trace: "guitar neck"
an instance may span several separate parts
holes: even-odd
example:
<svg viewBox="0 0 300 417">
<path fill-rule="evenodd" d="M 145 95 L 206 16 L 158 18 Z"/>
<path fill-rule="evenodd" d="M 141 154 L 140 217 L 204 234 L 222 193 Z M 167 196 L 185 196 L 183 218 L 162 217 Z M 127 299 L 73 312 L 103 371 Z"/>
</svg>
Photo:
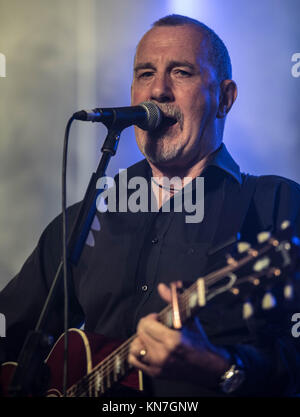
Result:
<svg viewBox="0 0 300 417">
<path fill-rule="evenodd" d="M 288 222 L 282 222 L 281 231 L 277 238 L 270 236 L 269 232 L 262 232 L 258 237 L 260 242 L 257 248 L 253 249 L 245 242 L 241 242 L 240 254 L 236 259 L 229 255 L 225 266 L 198 279 L 187 289 L 176 297 L 178 302 L 178 313 L 182 324 L 195 315 L 199 309 L 205 306 L 207 301 L 224 292 L 231 291 L 235 296 L 240 293 L 244 285 L 249 286 L 264 286 L 268 288 L 274 276 L 278 282 L 280 276 L 284 278 L 283 271 L 291 272 L 299 260 L 299 240 L 292 239 L 292 230 Z M 134 335 L 121 345 L 103 360 L 96 365 L 89 374 L 66 391 L 68 396 L 97 396 L 103 394 L 128 374 L 133 367 L 128 362 L 129 347 L 136 335 Z M 176 319 L 173 307 L 169 305 L 158 314 L 159 321 L 170 328 L 179 326 L 174 326 Z"/>
<path fill-rule="evenodd" d="M 104 394 L 116 383 L 123 379 L 133 367 L 128 361 L 128 357 L 130 345 L 137 335 L 134 334 L 103 360 L 96 365 L 91 372 L 87 375 L 78 383 L 69 388 L 67 392 L 67 396 L 95 396 Z M 213 284 L 223 278 L 230 272 L 238 268 L 238 264 L 231 264 L 215 272 L 197 280 L 187 289 L 183 293 L 178 295 L 178 307 L 182 324 L 195 315 L 197 311 L 205 305 L 208 287 L 208 282 Z M 158 315 L 159 321 L 169 328 L 173 328 L 174 319 L 172 306 L 168 304 Z"/>
<path fill-rule="evenodd" d="M 96 396 L 105 394 L 114 384 L 122 380 L 132 369 L 132 365 L 128 363 L 128 357 L 130 345 L 136 336 L 136 334 L 134 334 L 103 360 L 94 367 L 91 372 L 67 390 L 67 396 Z M 198 305 L 198 296 L 197 291 L 191 290 L 194 285 L 179 296 L 179 304 L 181 309 L 182 319 L 184 323 L 194 312 L 194 306 Z M 172 308 L 169 304 L 158 315 L 160 321 L 169 328 L 173 328 L 173 319 Z M 190 303 L 186 303 L 186 299 L 190 299 Z"/>
</svg>

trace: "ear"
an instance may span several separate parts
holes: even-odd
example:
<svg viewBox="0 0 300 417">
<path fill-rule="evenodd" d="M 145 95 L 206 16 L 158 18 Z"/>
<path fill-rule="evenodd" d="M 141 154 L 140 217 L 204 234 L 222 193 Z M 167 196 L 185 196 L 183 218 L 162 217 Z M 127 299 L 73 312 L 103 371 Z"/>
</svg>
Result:
<svg viewBox="0 0 300 417">
<path fill-rule="evenodd" d="M 237 87 L 236 83 L 232 80 L 224 80 L 221 84 L 221 89 L 220 100 L 217 114 L 217 118 L 224 118 L 230 110 L 237 96 Z"/>
</svg>

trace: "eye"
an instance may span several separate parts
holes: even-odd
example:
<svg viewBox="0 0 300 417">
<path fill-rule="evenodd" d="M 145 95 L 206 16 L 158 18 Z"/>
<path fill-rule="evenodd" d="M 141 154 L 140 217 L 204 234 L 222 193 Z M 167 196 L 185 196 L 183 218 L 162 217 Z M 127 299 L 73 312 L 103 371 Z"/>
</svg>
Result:
<svg viewBox="0 0 300 417">
<path fill-rule="evenodd" d="M 139 75 L 138 73 L 138 78 L 141 79 L 145 79 L 149 78 L 153 75 L 153 71 L 147 71 L 143 72 L 142 71 Z"/>
<path fill-rule="evenodd" d="M 174 71 L 175 75 L 182 77 L 189 77 L 193 75 L 189 72 L 185 70 L 179 69 L 175 69 Z"/>
</svg>

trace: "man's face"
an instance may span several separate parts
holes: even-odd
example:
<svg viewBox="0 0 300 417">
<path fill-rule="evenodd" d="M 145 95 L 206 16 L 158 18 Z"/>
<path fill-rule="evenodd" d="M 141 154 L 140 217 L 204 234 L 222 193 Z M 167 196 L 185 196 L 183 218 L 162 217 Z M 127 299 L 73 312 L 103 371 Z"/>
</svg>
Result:
<svg viewBox="0 0 300 417">
<path fill-rule="evenodd" d="M 150 30 L 142 39 L 138 46 L 135 59 L 134 72 L 131 94 L 132 105 L 151 100 L 159 106 L 167 115 L 176 117 L 177 122 L 173 125 L 165 124 L 155 132 L 145 131 L 139 128 L 135 128 L 137 143 L 141 151 L 149 161 L 158 166 L 181 167 L 188 167 L 202 158 L 209 151 L 215 136 L 215 123 L 217 111 L 219 94 L 219 86 L 214 68 L 207 58 L 207 41 L 199 29 L 191 25 L 170 27 L 157 27 Z"/>
</svg>

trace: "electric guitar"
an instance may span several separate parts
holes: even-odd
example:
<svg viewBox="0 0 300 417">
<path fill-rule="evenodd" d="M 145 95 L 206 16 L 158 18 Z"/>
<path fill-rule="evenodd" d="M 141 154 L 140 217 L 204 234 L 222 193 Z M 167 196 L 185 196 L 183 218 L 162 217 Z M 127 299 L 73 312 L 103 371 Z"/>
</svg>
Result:
<svg viewBox="0 0 300 417">
<path fill-rule="evenodd" d="M 169 305 L 159 313 L 159 320 L 170 328 L 176 328 L 176 322 L 178 318 L 175 313 L 179 313 L 181 322 L 185 323 L 190 319 L 211 300 L 220 294 L 228 293 L 234 299 L 242 298 L 243 302 L 243 318 L 247 320 L 254 314 L 254 309 L 250 299 L 257 293 L 257 289 L 263 290 L 264 295 L 261 299 L 261 310 L 271 310 L 276 304 L 271 287 L 280 286 L 284 301 L 287 305 L 295 301 L 295 290 L 296 284 L 295 271 L 300 271 L 300 240 L 293 236 L 291 225 L 287 221 L 282 223 L 280 232 L 275 236 L 271 236 L 269 232 L 262 232 L 257 236 L 258 244 L 254 249 L 247 242 L 238 242 L 236 253 L 227 255 L 225 266 L 203 277 L 198 278 L 192 285 L 176 298 L 176 307 Z M 142 390 L 142 374 L 130 365 L 127 360 L 130 345 L 136 335 L 123 342 L 113 341 L 103 336 L 85 332 L 78 329 L 69 329 L 68 334 L 69 341 L 68 358 L 69 368 L 68 383 L 66 395 L 70 397 L 91 397 L 104 396 L 119 383 L 130 388 Z M 49 371 L 49 381 L 45 396 L 62 396 L 63 388 L 64 334 L 59 338 L 45 361 Z M 9 396 L 9 384 L 17 365 L 13 362 L 7 362 L 2 365 L 0 375 L 0 384 L 4 396 Z"/>
</svg>

